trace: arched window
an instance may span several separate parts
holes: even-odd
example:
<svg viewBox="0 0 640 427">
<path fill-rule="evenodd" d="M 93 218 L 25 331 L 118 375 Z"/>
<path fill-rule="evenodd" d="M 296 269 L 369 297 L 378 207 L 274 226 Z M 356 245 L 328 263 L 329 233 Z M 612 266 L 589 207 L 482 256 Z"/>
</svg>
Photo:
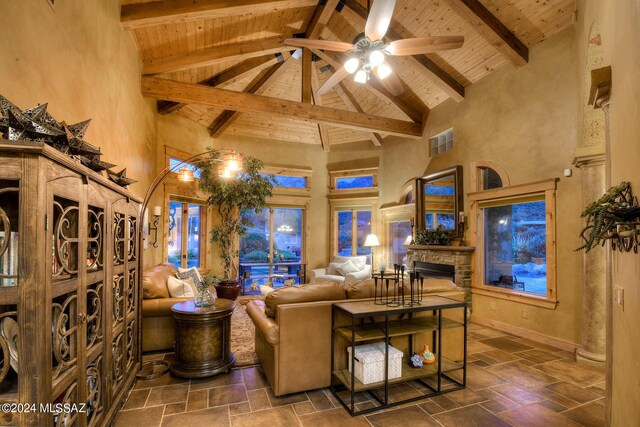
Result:
<svg viewBox="0 0 640 427">
<path fill-rule="evenodd" d="M 471 174 L 472 188 L 476 191 L 482 191 L 510 186 L 510 180 L 504 168 L 497 163 L 490 161 L 479 160 L 471 163 Z"/>
</svg>

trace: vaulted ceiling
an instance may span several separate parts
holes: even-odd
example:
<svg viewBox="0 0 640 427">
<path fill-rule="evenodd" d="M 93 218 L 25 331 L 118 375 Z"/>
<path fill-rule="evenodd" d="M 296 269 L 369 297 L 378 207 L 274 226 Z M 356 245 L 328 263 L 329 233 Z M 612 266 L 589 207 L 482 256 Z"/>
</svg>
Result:
<svg viewBox="0 0 640 427">
<path fill-rule="evenodd" d="M 213 138 L 229 134 L 314 144 L 329 150 L 331 145 L 366 140 L 380 146 L 388 134 L 410 137 L 419 136 L 429 111 L 448 98 L 463 102 L 465 88 L 502 66 L 525 66 L 528 61 L 528 49 L 574 23 L 575 0 L 397 0 L 392 21 L 385 40 L 426 36 L 463 35 L 464 43 L 461 48 L 431 54 L 390 58 L 390 64 L 402 82 L 402 93 L 394 97 L 387 83 L 373 79 L 365 84 L 354 83 L 350 76 L 324 95 L 318 96 L 314 93 L 344 62 L 344 53 L 304 49 L 301 59 L 292 58 L 293 48 L 284 46 L 283 39 L 303 32 L 307 37 L 350 42 L 364 30 L 367 8 L 367 0 L 122 0 L 122 26 L 134 33 L 143 63 L 143 95 L 158 99 L 158 111 L 162 114 L 179 114 L 209 129 Z"/>
</svg>

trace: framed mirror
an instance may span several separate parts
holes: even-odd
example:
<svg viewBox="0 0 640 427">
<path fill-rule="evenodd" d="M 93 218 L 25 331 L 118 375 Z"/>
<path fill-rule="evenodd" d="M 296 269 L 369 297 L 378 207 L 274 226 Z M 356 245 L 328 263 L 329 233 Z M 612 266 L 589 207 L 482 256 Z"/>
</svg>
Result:
<svg viewBox="0 0 640 427">
<path fill-rule="evenodd" d="M 453 237 L 460 237 L 460 213 L 463 209 L 463 193 L 462 166 L 458 165 L 454 167 L 430 174 L 416 179 L 416 228 L 436 229 L 440 225 Z"/>
</svg>

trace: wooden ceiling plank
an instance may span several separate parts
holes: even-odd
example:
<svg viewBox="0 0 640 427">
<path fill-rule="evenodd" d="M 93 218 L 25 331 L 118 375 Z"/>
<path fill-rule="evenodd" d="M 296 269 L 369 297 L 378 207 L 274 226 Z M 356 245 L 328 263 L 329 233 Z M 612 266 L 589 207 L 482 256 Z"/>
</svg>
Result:
<svg viewBox="0 0 640 427">
<path fill-rule="evenodd" d="M 213 65 L 234 60 L 240 60 L 245 59 L 289 51 L 290 47 L 284 46 L 282 37 L 273 37 L 264 39 L 254 40 L 207 48 L 183 54 L 154 58 L 143 61 L 143 75 L 149 75 L 172 72 Z"/>
<path fill-rule="evenodd" d="M 336 8 L 340 0 L 326 0 L 325 4 L 317 6 L 305 34 L 305 38 L 314 39 L 319 37 L 322 31 L 327 24 L 333 12 Z"/>
<path fill-rule="evenodd" d="M 377 131 L 405 137 L 420 138 L 422 134 L 422 124 L 360 113 L 356 113 L 342 110 L 252 94 L 236 92 L 228 90 L 153 77 L 142 77 L 142 94 L 150 98 L 163 99 L 186 103 L 194 103 L 243 112 L 265 113 L 310 122 L 329 124 L 334 126 L 369 131 Z"/>
<path fill-rule="evenodd" d="M 427 78 L 439 87 L 440 89 L 457 102 L 463 101 L 465 94 L 465 87 L 428 57 L 425 55 L 415 55 L 407 57 L 408 61 Z M 416 37 L 408 32 L 397 20 L 393 19 L 386 33 L 386 39 L 393 41 L 403 39 L 413 38 Z M 345 0 L 345 5 L 361 18 L 363 24 L 366 20 L 367 16 L 367 10 L 355 0 Z"/>
<path fill-rule="evenodd" d="M 201 19 L 209 19 L 237 15 L 245 13 L 267 13 L 286 9 L 316 6 L 317 0 L 165 0 L 161 1 L 123 5 L 121 9 L 121 23 L 124 29 L 131 30 L 144 27 L 183 22 Z"/>
<path fill-rule="evenodd" d="M 238 63 L 226 69 L 211 77 L 197 83 L 214 87 L 223 87 L 246 76 L 252 72 L 261 71 L 282 61 L 282 56 L 272 56 L 268 55 L 263 57 L 251 58 Z M 157 109 L 159 114 L 167 114 L 176 111 L 185 106 L 185 104 L 168 101 L 158 101 Z"/>
<path fill-rule="evenodd" d="M 318 77 L 317 72 L 317 68 L 310 63 L 312 66 L 312 77 L 311 86 L 312 92 L 313 104 L 319 106 L 323 106 L 322 100 L 321 96 L 316 94 L 319 87 Z M 329 137 L 326 125 L 320 123 L 317 125 L 321 146 L 325 152 L 330 152 L 330 144 Z"/>
<path fill-rule="evenodd" d="M 304 48 L 302 50 L 302 82 L 301 101 L 304 103 L 312 103 L 312 70 L 313 66 L 312 59 L 312 53 L 310 49 Z"/>
<path fill-rule="evenodd" d="M 374 90 L 385 98 L 389 100 L 408 116 L 412 120 L 418 123 L 422 120 L 423 112 L 418 110 L 417 108 L 399 97 L 395 97 L 378 81 L 373 78 L 366 84 L 362 86 L 366 88 L 370 88 Z M 346 56 L 335 52 L 323 51 L 314 49 L 313 52 L 321 58 L 328 62 L 335 69 L 340 68 L 346 59 Z"/>
<path fill-rule="evenodd" d="M 518 66 L 526 65 L 528 62 L 528 47 L 520 40 L 478 0 L 444 0 L 453 11 L 467 22 L 482 37 L 508 59 L 513 65 Z"/>
<path fill-rule="evenodd" d="M 343 82 L 338 83 L 338 85 L 334 86 L 334 89 L 342 101 L 349 110 L 361 113 L 364 113 L 364 111 L 357 101 L 354 95 L 351 93 Z M 378 146 L 382 146 L 382 136 L 378 133 L 373 132 L 369 132 L 369 137 L 374 145 Z"/>
<path fill-rule="evenodd" d="M 264 73 L 258 76 L 244 88 L 243 92 L 260 95 L 265 92 L 272 83 L 285 73 L 288 68 L 293 64 L 293 60 L 287 52 L 285 61 L 274 65 Z M 212 121 L 208 127 L 211 138 L 217 138 L 237 120 L 240 114 L 238 111 L 226 109 Z"/>
</svg>

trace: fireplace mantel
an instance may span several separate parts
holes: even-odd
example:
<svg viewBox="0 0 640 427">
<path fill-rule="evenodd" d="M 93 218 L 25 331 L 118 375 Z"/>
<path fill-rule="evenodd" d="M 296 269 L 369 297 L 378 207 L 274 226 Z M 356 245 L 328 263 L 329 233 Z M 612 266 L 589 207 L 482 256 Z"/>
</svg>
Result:
<svg viewBox="0 0 640 427">
<path fill-rule="evenodd" d="M 411 268 L 414 261 L 434 263 L 436 264 L 455 265 L 455 284 L 465 292 L 465 300 L 471 304 L 472 258 L 476 247 L 462 246 L 437 246 L 415 245 L 407 245 L 407 265 Z"/>
</svg>

